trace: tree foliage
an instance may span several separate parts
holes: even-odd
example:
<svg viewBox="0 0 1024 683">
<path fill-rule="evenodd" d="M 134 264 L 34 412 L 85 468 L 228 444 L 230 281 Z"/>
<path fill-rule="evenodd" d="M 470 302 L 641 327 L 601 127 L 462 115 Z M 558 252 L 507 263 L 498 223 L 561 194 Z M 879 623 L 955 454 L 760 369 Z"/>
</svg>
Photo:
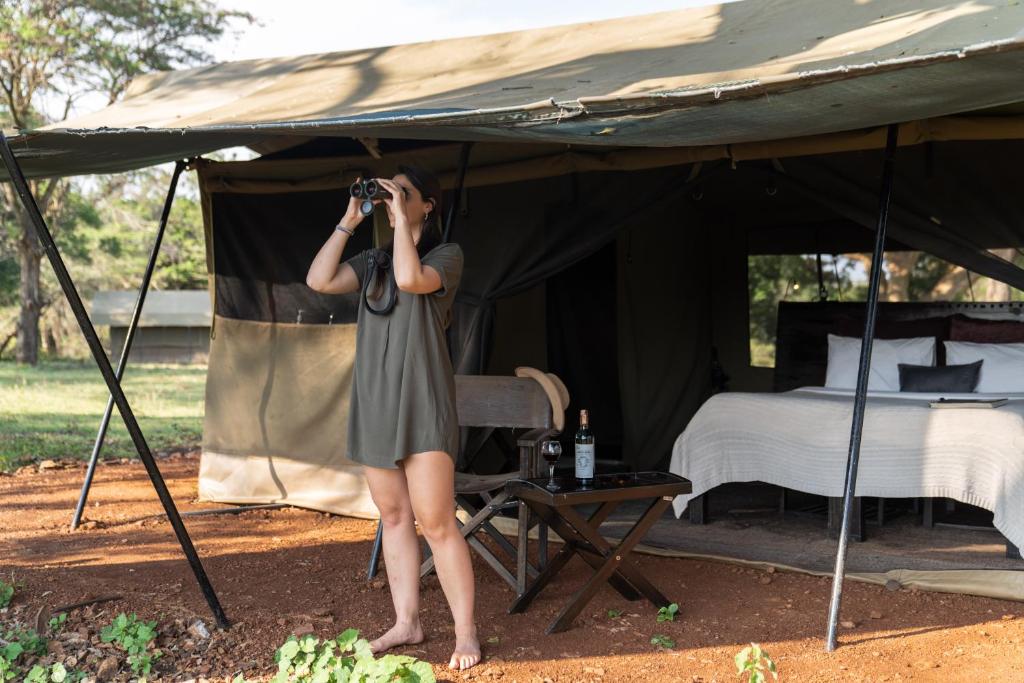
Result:
<svg viewBox="0 0 1024 683">
<path fill-rule="evenodd" d="M 87 96 L 100 96 L 111 104 L 125 93 L 133 78 L 147 72 L 179 68 L 210 61 L 209 45 L 237 22 L 253 22 L 253 16 L 244 12 L 220 9 L 210 0 L 0 0 L 0 128 L 31 129 L 64 118 Z M 51 301 L 40 278 L 42 253 L 31 226 L 9 184 L 0 184 L 0 308 L 10 301 L 12 288 L 16 288 L 19 308 L 16 325 L 19 361 L 36 363 L 39 343 L 39 317 Z M 89 259 L 86 245 L 91 245 L 90 236 L 73 234 L 81 227 L 97 229 L 105 219 L 95 212 L 87 187 L 63 179 L 31 182 L 33 193 L 57 240 L 68 256 Z M 99 246 L 109 254 L 117 251 L 121 239 L 109 236 Z M 3 350 L 5 332 L 0 328 L 0 354 Z M 178 280 L 192 277 L 179 272 Z"/>
<path fill-rule="evenodd" d="M 64 108 L 56 120 L 64 118 L 77 99 L 89 93 L 103 94 L 111 104 L 123 95 L 132 79 L 144 72 L 166 70 L 211 61 L 206 45 L 222 36 L 234 20 L 253 21 L 248 13 L 219 9 L 209 0 L 7 0 L 0 4 L 0 87 L 3 91 L 5 108 L 12 124 L 19 129 L 34 127 L 46 122 L 41 98 L 58 96 Z"/>
</svg>

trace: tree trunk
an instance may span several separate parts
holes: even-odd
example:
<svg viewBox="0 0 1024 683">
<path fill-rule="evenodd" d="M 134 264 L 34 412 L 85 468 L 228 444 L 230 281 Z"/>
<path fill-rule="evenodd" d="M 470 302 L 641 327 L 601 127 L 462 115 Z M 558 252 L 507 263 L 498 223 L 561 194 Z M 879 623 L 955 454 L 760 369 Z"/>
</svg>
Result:
<svg viewBox="0 0 1024 683">
<path fill-rule="evenodd" d="M 887 269 L 888 284 L 885 301 L 904 302 L 909 301 L 910 285 L 913 268 L 919 257 L 919 253 L 906 251 L 894 251 L 885 253 L 885 261 Z"/>
<path fill-rule="evenodd" d="M 40 269 L 43 252 L 27 215 L 23 211 L 18 210 L 19 221 L 22 229 L 18 245 L 18 250 L 20 273 L 20 310 L 17 331 L 17 343 L 16 359 L 18 363 L 37 365 L 40 343 L 39 324 L 42 302 L 40 283 Z"/>
<path fill-rule="evenodd" d="M 988 283 L 985 297 L 986 301 L 999 302 L 1003 302 L 1010 301 L 1011 295 L 1010 286 L 1006 283 L 991 278 Z M 1012 248 L 1006 249 L 996 249 L 992 250 L 994 254 L 1012 263 L 1016 254 L 1016 250 Z"/>
</svg>

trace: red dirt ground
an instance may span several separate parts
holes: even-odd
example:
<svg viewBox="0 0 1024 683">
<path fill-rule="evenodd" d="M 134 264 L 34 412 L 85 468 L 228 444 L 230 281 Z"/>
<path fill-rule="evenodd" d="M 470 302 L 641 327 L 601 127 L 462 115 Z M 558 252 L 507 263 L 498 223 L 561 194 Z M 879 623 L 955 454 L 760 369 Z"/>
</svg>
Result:
<svg viewBox="0 0 1024 683">
<path fill-rule="evenodd" d="M 506 614 L 513 592 L 481 562 L 476 562 L 479 624 L 486 660 L 468 673 L 450 673 L 444 668 L 452 643 L 451 621 L 435 577 L 424 580 L 422 614 L 428 641 L 403 652 L 433 663 L 439 679 L 530 683 L 580 681 L 736 681 L 733 656 L 750 641 L 758 642 L 776 660 L 783 681 L 1024 681 L 1024 608 L 1018 603 L 956 595 L 896 590 L 850 582 L 845 587 L 842 619 L 854 627 L 842 629 L 840 650 L 828 656 L 822 649 L 831 581 L 799 574 L 765 572 L 718 563 L 633 555 L 661 591 L 682 606 L 675 622 L 656 623 L 656 610 L 645 602 L 629 603 L 607 587 L 596 596 L 569 632 L 548 636 L 543 629 L 589 571 L 576 559 L 523 615 Z M 198 617 L 211 624 L 208 611 L 167 522 L 157 516 L 160 506 L 141 465 L 120 462 L 99 466 L 88 509 L 86 529 L 71 534 L 67 527 L 84 472 L 80 466 L 38 472 L 34 468 L 0 478 L 0 572 L 25 584 L 1 621 L 29 620 L 43 604 L 51 607 L 102 596 L 120 595 L 118 600 L 70 612 L 68 628 L 97 630 L 121 610 L 158 620 L 166 655 L 156 667 L 166 681 L 199 678 L 222 680 L 244 670 L 247 679 L 270 677 L 274 650 L 296 629 L 333 637 L 349 626 L 372 638 L 384 630 L 392 613 L 385 582 L 366 583 L 364 574 L 375 527 L 372 522 L 292 509 L 187 518 L 186 523 L 234 627 L 197 644 L 182 629 Z M 182 511 L 212 507 L 195 501 L 198 455 L 190 453 L 159 460 L 171 492 Z M 671 650 L 650 645 L 652 634 L 664 634 L 677 643 Z M 618 619 L 607 616 L 609 608 L 623 612 Z"/>
</svg>

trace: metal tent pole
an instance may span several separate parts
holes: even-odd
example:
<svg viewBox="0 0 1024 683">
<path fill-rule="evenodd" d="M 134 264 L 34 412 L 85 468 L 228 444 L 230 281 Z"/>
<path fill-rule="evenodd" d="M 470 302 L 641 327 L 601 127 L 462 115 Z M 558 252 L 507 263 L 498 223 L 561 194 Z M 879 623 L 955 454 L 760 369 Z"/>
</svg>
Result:
<svg viewBox="0 0 1024 683">
<path fill-rule="evenodd" d="M 473 142 L 464 142 L 461 148 L 453 199 L 446 218 L 443 235 L 443 241 L 447 243 L 450 241 L 451 230 L 455 214 L 460 204 L 469 157 Z"/>
<path fill-rule="evenodd" d="M 185 167 L 185 161 L 178 161 L 175 166 L 165 200 L 159 222 L 157 235 L 142 280 L 115 373 L 115 378 L 119 383 L 122 379 L 158 256 L 180 175 Z M 91 454 L 82 488 L 71 523 L 71 530 L 75 531 L 80 524 L 93 479 L 98 459 L 105 437 L 114 406 L 113 394 L 108 399 Z"/>
<path fill-rule="evenodd" d="M 899 128 L 898 124 L 891 124 L 888 129 L 878 216 L 865 320 L 854 401 L 853 416 L 844 488 L 843 509 L 837 554 L 834 572 L 828 620 L 826 651 L 831 652 L 837 648 L 836 631 L 839 615 L 853 501 L 854 497 L 865 411 L 872 345 L 876 321 L 886 230 L 894 177 L 894 164 Z"/>
<path fill-rule="evenodd" d="M 371 551 L 371 556 L 369 562 L 367 574 L 367 581 L 372 580 L 378 571 L 380 555 L 382 550 L 382 532 L 383 528 L 381 520 L 377 526 L 375 537 Z"/>
<path fill-rule="evenodd" d="M 133 412 L 116 377 L 71 277 L 64 263 L 6 136 L 0 130 L 0 155 L 8 171 L 12 183 L 45 251 L 66 298 L 73 311 L 94 358 L 122 417 L 180 544 L 219 627 L 228 628 L 230 624 L 222 608 L 157 466 Z"/>
</svg>

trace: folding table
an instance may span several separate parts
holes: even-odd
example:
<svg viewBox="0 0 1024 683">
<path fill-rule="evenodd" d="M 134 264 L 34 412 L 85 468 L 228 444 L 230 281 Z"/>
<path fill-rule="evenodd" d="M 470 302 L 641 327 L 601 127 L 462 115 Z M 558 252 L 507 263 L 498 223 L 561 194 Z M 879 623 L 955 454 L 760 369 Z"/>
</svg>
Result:
<svg viewBox="0 0 1024 683">
<path fill-rule="evenodd" d="M 574 595 L 547 629 L 547 633 L 565 631 L 606 580 L 626 599 L 635 600 L 645 597 L 658 607 L 671 604 L 627 557 L 634 547 L 661 516 L 676 495 L 690 493 L 693 488 L 688 480 L 668 472 L 638 472 L 622 474 L 598 475 L 591 486 L 581 487 L 573 480 L 561 480 L 561 488 L 554 490 L 547 489 L 548 478 L 517 479 L 507 482 L 507 493 L 522 501 L 565 541 L 564 546 L 520 597 L 513 601 L 509 613 L 523 613 L 544 588 L 565 566 L 576 554 L 594 570 L 594 574 Z M 612 546 L 599 534 L 599 528 L 621 502 L 634 500 L 650 500 L 649 504 L 630 530 L 616 546 Z M 598 504 L 596 510 L 586 517 L 574 508 L 589 504 Z"/>
</svg>

